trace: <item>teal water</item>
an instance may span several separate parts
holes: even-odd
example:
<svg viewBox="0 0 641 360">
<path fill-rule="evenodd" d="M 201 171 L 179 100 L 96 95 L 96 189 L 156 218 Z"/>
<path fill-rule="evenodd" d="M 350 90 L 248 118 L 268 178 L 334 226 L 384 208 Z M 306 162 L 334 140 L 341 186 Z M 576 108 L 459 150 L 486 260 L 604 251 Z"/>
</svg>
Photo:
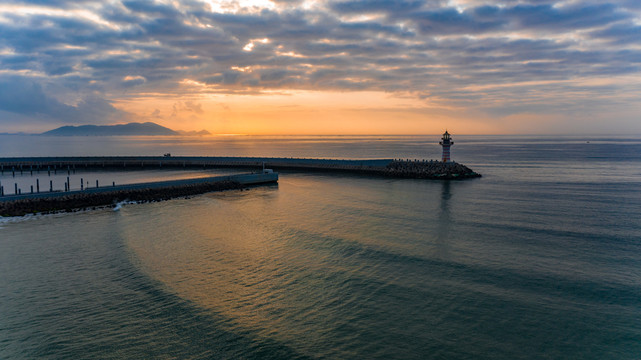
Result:
<svg viewBox="0 0 641 360">
<path fill-rule="evenodd" d="M 156 203 L 124 205 L 119 211 L 105 210 L 0 220 L 0 359 L 63 358 L 231 358 L 280 359 L 303 358 L 352 359 L 638 359 L 641 352 L 641 140 L 627 137 L 615 138 L 454 137 L 453 158 L 484 174 L 484 178 L 452 182 L 375 178 L 336 174 L 281 173 L 279 185 L 204 195 Z M 235 138 L 236 148 L 268 148 L 282 157 L 289 147 L 292 156 L 339 157 L 436 158 L 439 152 L 428 137 L 342 138 Z M 172 153 L 201 148 L 206 140 L 191 144 L 173 144 Z M 156 138 L 135 144 L 149 153 L 158 151 Z M 229 144 L 212 142 L 213 155 L 255 155 L 219 153 Z M 121 148 L 123 139 L 112 140 Z"/>
</svg>

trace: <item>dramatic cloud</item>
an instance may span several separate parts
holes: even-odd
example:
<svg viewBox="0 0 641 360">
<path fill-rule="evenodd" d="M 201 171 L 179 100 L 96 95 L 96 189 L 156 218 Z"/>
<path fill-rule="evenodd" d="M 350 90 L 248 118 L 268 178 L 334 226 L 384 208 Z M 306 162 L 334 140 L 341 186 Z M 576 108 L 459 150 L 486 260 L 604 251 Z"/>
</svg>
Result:
<svg viewBox="0 0 641 360">
<path fill-rule="evenodd" d="M 184 1 L 55 1 L 6 1 L 0 4 L 0 112 L 17 115 L 21 122 L 80 123 L 105 123 L 142 115 L 130 104 L 147 100 L 151 109 L 160 107 L 174 119 L 185 113 L 186 120 L 207 116 L 207 96 L 243 96 L 247 99 L 277 93 L 293 96 L 297 92 L 382 92 L 401 99 L 411 98 L 424 107 L 427 116 L 433 113 L 454 119 L 465 117 L 505 118 L 520 114 L 547 116 L 551 113 L 606 114 L 616 108 L 628 130 L 634 128 L 628 115 L 640 110 L 641 64 L 641 6 L 635 1 L 506 0 L 502 1 L 461 0 L 245 1 L 188 0 Z"/>
<path fill-rule="evenodd" d="M 27 77 L 13 76 L 0 77 L 0 110 L 28 117 L 39 122 L 45 122 L 49 121 L 71 123 L 106 123 L 125 116 L 122 112 L 115 108 L 101 97 L 93 95 L 84 96 L 76 104 L 68 105 L 49 95 L 50 91 L 45 91 L 40 83 L 33 81 Z M 1 117 L 0 123 L 5 122 Z"/>
</svg>

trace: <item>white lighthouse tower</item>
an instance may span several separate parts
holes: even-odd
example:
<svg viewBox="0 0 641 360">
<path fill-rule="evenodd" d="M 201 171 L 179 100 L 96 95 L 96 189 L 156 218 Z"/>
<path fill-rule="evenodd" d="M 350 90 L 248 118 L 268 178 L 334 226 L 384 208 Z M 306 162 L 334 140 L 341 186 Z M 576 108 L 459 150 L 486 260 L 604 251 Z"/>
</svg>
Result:
<svg viewBox="0 0 641 360">
<path fill-rule="evenodd" d="M 439 144 L 442 145 L 443 150 L 442 155 L 442 161 L 446 163 L 451 161 L 450 154 L 450 148 L 454 143 L 451 139 L 451 138 L 450 134 L 446 130 Z"/>
</svg>

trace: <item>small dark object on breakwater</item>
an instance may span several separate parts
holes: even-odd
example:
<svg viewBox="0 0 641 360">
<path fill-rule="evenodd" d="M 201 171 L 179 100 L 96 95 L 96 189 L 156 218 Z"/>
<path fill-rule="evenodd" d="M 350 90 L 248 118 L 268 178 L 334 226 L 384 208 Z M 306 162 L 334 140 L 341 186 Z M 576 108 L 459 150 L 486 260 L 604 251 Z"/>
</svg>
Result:
<svg viewBox="0 0 641 360">
<path fill-rule="evenodd" d="M 200 194 L 208 192 L 237 189 L 245 187 L 241 183 L 234 181 L 219 181 L 221 182 L 192 184 L 159 188 L 132 189 L 120 190 L 98 193 L 77 193 L 64 196 L 45 198 L 31 198 L 19 199 L 14 201 L 0 202 L 0 216 L 19 216 L 36 213 L 48 213 L 62 211 L 68 212 L 78 209 L 96 208 L 102 206 L 110 206 L 121 201 L 148 202 Z"/>
<path fill-rule="evenodd" d="M 446 180 L 473 178 L 481 177 L 482 176 L 469 168 L 461 164 L 455 162 L 427 161 L 408 161 L 396 160 L 391 162 L 385 167 L 384 174 L 388 176 L 414 178 L 437 179 L 448 179 Z"/>
</svg>

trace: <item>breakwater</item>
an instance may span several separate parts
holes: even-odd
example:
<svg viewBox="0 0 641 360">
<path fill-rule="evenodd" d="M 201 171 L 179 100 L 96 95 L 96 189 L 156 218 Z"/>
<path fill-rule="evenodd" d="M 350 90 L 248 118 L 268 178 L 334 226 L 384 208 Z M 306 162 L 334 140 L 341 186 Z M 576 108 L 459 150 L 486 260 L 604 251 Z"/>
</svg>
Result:
<svg viewBox="0 0 641 360">
<path fill-rule="evenodd" d="M 379 175 L 392 177 L 436 179 L 459 179 L 479 177 L 482 176 L 464 165 L 453 162 L 444 163 L 439 161 L 429 160 L 376 159 L 358 160 L 289 158 L 245 157 L 159 156 L 132 156 L 122 157 L 45 157 L 23 158 L 0 158 L 0 172 L 37 172 L 46 171 L 50 173 L 62 171 L 69 173 L 77 169 L 88 168 L 120 169 L 173 168 L 258 168 L 264 166 L 278 170 L 327 171 L 337 171 Z"/>
<path fill-rule="evenodd" d="M 443 162 L 431 160 L 432 161 L 411 161 L 395 160 L 388 164 L 383 171 L 386 176 L 414 178 L 439 179 L 445 179 L 450 180 L 481 177 L 481 175 L 475 172 L 466 166 L 455 162 Z"/>
<path fill-rule="evenodd" d="M 201 194 L 207 192 L 237 189 L 241 189 L 247 186 L 278 182 L 278 173 L 261 173 L 259 174 L 245 174 L 154 182 L 92 188 L 79 191 L 58 191 L 13 195 L 0 197 L 0 216 L 20 216 L 33 213 L 42 213 L 63 211 L 104 206 L 113 206 L 120 201 L 156 201 L 179 197 Z"/>
</svg>

